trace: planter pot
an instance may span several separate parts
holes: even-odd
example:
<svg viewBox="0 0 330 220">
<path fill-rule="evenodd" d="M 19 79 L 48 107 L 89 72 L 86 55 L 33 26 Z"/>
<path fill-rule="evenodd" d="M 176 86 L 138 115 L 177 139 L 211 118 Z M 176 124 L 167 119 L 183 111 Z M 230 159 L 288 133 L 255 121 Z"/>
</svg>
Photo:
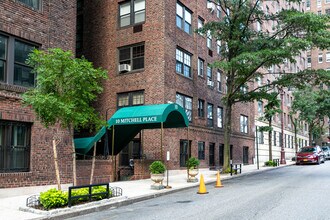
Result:
<svg viewBox="0 0 330 220">
<path fill-rule="evenodd" d="M 198 169 L 188 169 L 188 178 L 187 182 L 198 182 L 198 179 L 195 177 L 198 175 L 199 171 Z"/>
<path fill-rule="evenodd" d="M 151 189 L 154 189 L 159 190 L 164 188 L 164 185 L 162 184 L 164 179 L 164 173 L 162 174 L 151 174 L 151 180 L 155 182 L 153 183 L 155 184 L 151 185 Z"/>
</svg>

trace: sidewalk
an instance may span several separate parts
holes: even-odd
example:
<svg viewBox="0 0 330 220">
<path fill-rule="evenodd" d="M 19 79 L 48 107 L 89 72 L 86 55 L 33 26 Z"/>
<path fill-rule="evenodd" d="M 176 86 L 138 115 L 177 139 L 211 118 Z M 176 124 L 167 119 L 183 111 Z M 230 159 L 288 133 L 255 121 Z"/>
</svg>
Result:
<svg viewBox="0 0 330 220">
<path fill-rule="evenodd" d="M 70 208 L 65 208 L 48 211 L 37 210 L 32 208 L 26 207 L 26 199 L 32 195 L 39 195 L 40 192 L 44 192 L 51 188 L 56 188 L 56 185 L 50 186 L 22 187 L 18 188 L 0 189 L 0 207 L 1 219 L 11 220 L 46 219 L 61 219 L 80 215 L 115 207 L 131 204 L 140 201 L 175 192 L 183 189 L 195 187 L 197 194 L 199 182 L 193 183 L 187 183 L 187 174 L 185 170 L 169 170 L 169 180 L 168 185 L 172 187 L 171 189 L 154 190 L 150 189 L 152 182 L 150 179 L 137 180 L 133 181 L 121 181 L 110 183 L 110 187 L 120 187 L 123 191 L 123 195 L 121 196 L 85 204 L 73 206 Z M 257 165 L 243 165 L 242 170 L 242 174 L 230 176 L 230 174 L 221 174 L 221 181 L 227 179 L 264 171 L 294 164 L 292 161 L 287 161 L 286 165 L 281 165 L 278 167 L 264 167 L 260 163 L 259 170 L 257 169 Z M 217 171 L 205 169 L 199 169 L 199 176 L 203 174 L 205 185 L 215 183 Z M 71 185 L 65 184 L 67 185 L 62 185 L 62 189 L 65 190 Z M 166 177 L 163 184 L 167 186 L 167 181 Z"/>
</svg>

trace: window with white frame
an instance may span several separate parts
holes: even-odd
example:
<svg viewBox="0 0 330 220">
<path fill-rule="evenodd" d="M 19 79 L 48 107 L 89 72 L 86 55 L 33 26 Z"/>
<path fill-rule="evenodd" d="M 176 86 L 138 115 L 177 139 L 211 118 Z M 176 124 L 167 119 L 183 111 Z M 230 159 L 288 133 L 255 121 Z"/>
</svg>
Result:
<svg viewBox="0 0 330 220">
<path fill-rule="evenodd" d="M 145 104 L 144 103 L 144 92 L 143 90 L 141 91 L 128 92 L 122 93 L 118 93 L 117 96 L 117 109 L 119 109 L 123 107 L 132 106 L 136 106 Z"/>
<path fill-rule="evenodd" d="M 318 56 L 318 62 L 321 63 L 323 62 L 323 53 L 319 53 Z"/>
<path fill-rule="evenodd" d="M 207 69 L 207 79 L 210 81 L 212 81 L 212 69 L 208 64 Z"/>
<path fill-rule="evenodd" d="M 198 76 L 203 76 L 204 74 L 204 60 L 200 58 L 198 58 Z"/>
<path fill-rule="evenodd" d="M 217 42 L 217 52 L 219 56 L 221 53 L 221 41 L 219 40 L 215 41 Z"/>
<path fill-rule="evenodd" d="M 258 114 L 261 115 L 263 114 L 263 102 L 262 101 L 258 101 Z"/>
<path fill-rule="evenodd" d="M 207 33 L 207 47 L 210 49 L 212 49 L 212 38 L 211 31 L 208 30 Z"/>
<path fill-rule="evenodd" d="M 191 34 L 192 32 L 191 22 L 192 20 L 192 12 L 187 8 L 180 3 L 177 3 L 176 6 L 176 23 L 177 27 L 185 31 L 186 33 Z"/>
<path fill-rule="evenodd" d="M 185 111 L 187 115 L 189 121 L 191 122 L 192 120 L 192 98 L 178 93 L 176 95 L 176 103 L 180 105 Z"/>
<path fill-rule="evenodd" d="M 204 25 L 204 19 L 200 17 L 198 17 L 198 29 L 202 28 Z M 201 35 L 202 35 L 202 33 L 198 33 Z"/>
<path fill-rule="evenodd" d="M 222 90 L 221 76 L 221 72 L 219 69 L 217 72 L 217 88 L 220 93 Z"/>
<path fill-rule="evenodd" d="M 128 26 L 145 22 L 145 0 L 130 0 L 119 4 L 119 26 L 122 27 Z"/>
<path fill-rule="evenodd" d="M 312 59 L 311 60 L 311 55 L 308 55 L 307 58 L 307 67 L 311 67 L 311 63 Z"/>
<path fill-rule="evenodd" d="M 241 115 L 240 118 L 240 132 L 244 133 L 248 133 L 248 117 L 244 115 Z"/>
<path fill-rule="evenodd" d="M 327 52 L 326 55 L 326 62 L 330 62 L 330 52 Z"/>
<path fill-rule="evenodd" d="M 223 128 L 223 108 L 221 107 L 217 107 L 217 125 L 219 128 Z"/>
<path fill-rule="evenodd" d="M 216 7 L 217 13 L 217 17 L 220 18 L 221 16 L 221 9 L 220 5 L 217 5 Z"/>
<path fill-rule="evenodd" d="M 322 0 L 317 0 L 317 7 L 321 7 L 321 4 Z"/>
<path fill-rule="evenodd" d="M 330 0 L 325 0 L 325 3 L 330 3 Z"/>
<path fill-rule="evenodd" d="M 176 51 L 176 72 L 190 78 L 192 77 L 191 70 L 191 54 L 179 48 L 177 48 Z"/>
<path fill-rule="evenodd" d="M 213 104 L 209 103 L 207 103 L 207 126 L 209 127 L 213 127 Z"/>
<path fill-rule="evenodd" d="M 259 131 L 257 131 L 258 139 L 257 140 L 259 144 L 264 144 L 264 132 L 262 131 L 257 130 Z"/>
<path fill-rule="evenodd" d="M 262 80 L 261 76 L 257 76 L 256 79 L 256 81 L 258 86 L 262 86 Z"/>
<path fill-rule="evenodd" d="M 276 131 L 273 131 L 273 146 L 276 146 L 277 142 L 277 138 Z"/>
</svg>

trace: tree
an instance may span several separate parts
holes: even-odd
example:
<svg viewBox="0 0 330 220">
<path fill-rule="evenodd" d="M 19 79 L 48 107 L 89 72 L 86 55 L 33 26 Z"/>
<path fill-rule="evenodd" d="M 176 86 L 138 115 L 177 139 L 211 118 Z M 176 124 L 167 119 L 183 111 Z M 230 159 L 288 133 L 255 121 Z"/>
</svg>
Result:
<svg viewBox="0 0 330 220">
<path fill-rule="evenodd" d="M 262 118 L 263 118 L 268 122 L 268 126 L 264 126 L 259 128 L 259 131 L 264 131 L 268 132 L 268 137 L 269 155 L 269 160 L 273 160 L 272 155 L 272 130 L 273 132 L 272 125 L 273 117 L 277 114 L 282 112 L 280 108 L 281 106 L 280 100 L 278 98 L 278 93 L 274 92 L 271 92 L 267 98 L 267 103 L 264 108 L 265 109 L 264 114 Z"/>
<path fill-rule="evenodd" d="M 307 80 L 317 81 L 324 78 L 329 81 L 329 74 L 315 70 L 311 71 L 309 76 L 306 71 L 300 71 L 297 73 L 288 73 L 280 72 L 276 74 L 276 79 L 265 85 L 255 87 L 251 86 L 256 77 L 263 76 L 269 72 L 264 71 L 266 68 L 282 64 L 285 59 L 293 63 L 296 62 L 295 57 L 300 55 L 301 52 L 311 48 L 317 47 L 323 49 L 330 46 L 329 17 L 327 16 L 301 12 L 292 7 L 275 12 L 270 12 L 265 10 L 260 6 L 276 1 L 258 0 L 218 0 L 212 2 L 219 7 L 223 15 L 223 19 L 206 23 L 198 32 L 202 34 L 210 34 L 212 38 L 220 41 L 223 46 L 220 50 L 222 58 L 213 63 L 212 67 L 222 70 L 227 80 L 226 85 L 227 91 L 222 100 L 225 112 L 224 131 L 224 170 L 229 166 L 230 137 L 232 130 L 231 126 L 232 122 L 232 109 L 235 103 L 242 102 L 249 102 L 266 97 L 268 92 L 276 86 L 284 87 L 290 85 L 292 80 L 299 77 L 296 83 L 303 83 Z M 267 30 L 254 28 L 259 24 L 262 25 L 268 22 L 274 24 L 272 28 Z M 298 4 L 303 0 L 286 0 L 287 3 Z M 240 91 L 242 87 L 249 88 L 244 92 Z"/>
<path fill-rule="evenodd" d="M 75 58 L 71 51 L 64 51 L 58 48 L 54 48 L 47 51 L 35 50 L 28 56 L 27 64 L 33 68 L 32 73 L 36 74 L 37 78 L 37 82 L 36 87 L 23 94 L 23 102 L 27 105 L 31 105 L 37 116 L 46 127 L 59 123 L 62 127 L 67 129 L 72 135 L 73 169 L 73 180 L 75 186 L 76 184 L 76 157 L 73 136 L 74 129 L 85 128 L 96 128 L 103 123 L 98 114 L 90 104 L 102 90 L 100 83 L 101 79 L 106 79 L 107 73 L 101 69 L 95 69 L 92 64 L 84 58 Z M 54 134 L 52 139 L 56 140 L 57 134 Z"/>
<path fill-rule="evenodd" d="M 316 139 L 322 134 L 324 125 L 325 117 L 329 118 L 330 114 L 330 91 L 321 89 L 313 89 L 312 86 L 306 86 L 306 88 L 298 90 L 293 93 L 294 99 L 292 106 L 292 113 L 300 115 L 299 116 L 300 121 L 304 121 L 308 124 L 309 132 L 309 143 L 311 143 Z"/>
</svg>

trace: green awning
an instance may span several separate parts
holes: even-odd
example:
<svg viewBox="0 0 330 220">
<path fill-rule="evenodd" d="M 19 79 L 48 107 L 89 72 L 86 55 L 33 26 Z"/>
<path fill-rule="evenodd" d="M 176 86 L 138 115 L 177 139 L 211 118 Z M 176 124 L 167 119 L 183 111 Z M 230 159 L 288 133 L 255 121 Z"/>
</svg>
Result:
<svg viewBox="0 0 330 220">
<path fill-rule="evenodd" d="M 169 104 L 147 105 L 140 106 L 126 107 L 120 109 L 109 119 L 107 129 L 103 126 L 96 135 L 92 137 L 78 138 L 74 140 L 77 153 L 86 154 L 93 147 L 94 143 L 98 141 L 108 132 L 109 143 L 109 149 L 111 149 L 112 137 L 112 130 L 114 127 L 115 133 L 114 146 L 115 150 L 114 154 L 118 154 L 142 129 L 154 129 L 161 128 L 161 123 L 163 123 L 163 128 L 171 128 L 188 127 L 189 123 L 187 116 L 183 108 L 177 104 L 173 103 Z"/>
</svg>

